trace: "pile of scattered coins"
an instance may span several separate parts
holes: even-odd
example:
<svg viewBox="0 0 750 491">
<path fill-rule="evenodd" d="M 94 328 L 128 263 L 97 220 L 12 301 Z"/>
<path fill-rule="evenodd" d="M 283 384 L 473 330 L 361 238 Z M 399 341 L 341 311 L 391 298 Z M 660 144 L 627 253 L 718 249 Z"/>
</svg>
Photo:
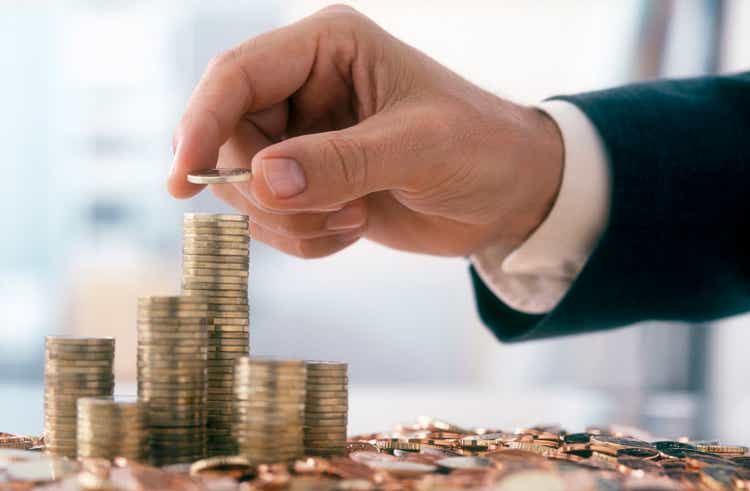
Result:
<svg viewBox="0 0 750 491">
<path fill-rule="evenodd" d="M 582 432 L 570 433 L 558 427 L 544 426 L 525 428 L 509 432 L 493 429 L 468 429 L 430 418 L 422 418 L 417 424 L 400 426 L 392 432 L 350 437 L 343 457 L 307 457 L 291 462 L 260 464 L 243 455 L 214 457 L 183 465 L 156 469 L 119 458 L 106 465 L 99 459 L 76 462 L 45 457 L 39 453 L 0 449 L 0 472 L 9 489 L 27 489 L 56 480 L 61 482 L 59 489 L 109 489 L 214 490 L 218 489 L 315 491 L 378 490 L 443 491 L 465 489 L 490 489 L 494 491 L 678 491 L 750 490 L 750 457 L 746 446 L 722 444 L 714 441 L 662 440 L 635 428 L 617 427 L 591 427 Z"/>
<path fill-rule="evenodd" d="M 138 348 L 137 371 L 138 397 L 147 403 L 152 462 L 158 465 L 195 461 L 206 456 L 206 397 L 208 340 L 207 321 L 208 307 L 203 297 L 140 297 L 138 304 Z"/>
<path fill-rule="evenodd" d="M 209 324 L 207 408 L 207 455 L 229 455 L 237 452 L 236 443 L 231 434 L 232 414 L 233 365 L 235 358 L 249 354 L 249 321 L 248 288 L 249 251 L 248 218 L 242 215 L 186 213 L 183 220 L 183 256 L 182 287 L 184 295 L 199 295 L 207 301 Z"/>
<path fill-rule="evenodd" d="M 304 422 L 306 375 L 306 367 L 303 361 L 282 360 L 248 357 L 238 358 L 235 365 L 234 398 L 234 435 L 237 440 L 240 453 L 254 463 L 270 463 L 290 461 L 303 456 L 304 452 L 302 433 Z"/>
<path fill-rule="evenodd" d="M 77 452 L 79 458 L 94 457 L 112 459 L 119 456 L 136 461 L 145 461 L 148 457 L 150 451 L 149 432 L 147 421 L 146 403 L 132 398 L 114 397 L 101 397 L 99 398 L 79 398 L 77 406 Z"/>
<path fill-rule="evenodd" d="M 347 431 L 348 405 L 348 387 L 347 364 L 343 363 L 316 361 L 306 361 L 307 375 L 305 412 L 304 441 L 306 455 L 332 456 L 344 454 Z"/>
<path fill-rule="evenodd" d="M 75 458 L 77 454 L 77 399 L 83 397 L 112 396 L 114 387 L 113 363 L 115 342 L 113 338 L 74 338 L 62 336 L 48 336 L 45 340 L 45 365 L 44 418 L 45 440 L 47 448 L 58 455 Z"/>
</svg>

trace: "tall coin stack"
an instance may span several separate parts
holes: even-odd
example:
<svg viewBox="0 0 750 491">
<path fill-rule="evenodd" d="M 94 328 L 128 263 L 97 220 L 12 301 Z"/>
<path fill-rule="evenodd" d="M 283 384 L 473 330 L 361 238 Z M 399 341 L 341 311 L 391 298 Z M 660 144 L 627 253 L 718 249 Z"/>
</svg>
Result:
<svg viewBox="0 0 750 491">
<path fill-rule="evenodd" d="M 200 297 L 149 297 L 139 298 L 138 309 L 138 354 L 137 361 L 138 397 L 148 404 L 148 421 L 151 445 L 151 461 L 157 465 L 190 462 L 205 457 L 206 443 L 206 398 L 208 335 L 206 301 Z"/>
<path fill-rule="evenodd" d="M 306 370 L 304 361 L 290 361 L 251 357 L 243 357 L 236 360 L 234 385 L 235 407 L 233 433 L 238 443 L 240 454 L 248 458 L 255 464 L 291 461 L 304 455 L 302 432 L 304 421 Z"/>
<path fill-rule="evenodd" d="M 348 388 L 347 363 L 317 361 L 306 361 L 307 375 L 304 437 L 305 455 L 330 456 L 343 455 L 346 449 L 348 406 Z"/>
<path fill-rule="evenodd" d="M 146 403 L 132 398 L 122 398 L 102 397 L 98 398 L 78 398 L 77 447 L 78 458 L 86 457 L 103 458 L 111 460 L 116 457 L 124 457 L 132 461 L 144 462 L 148 458 L 149 450 L 149 437 L 147 421 Z"/>
<path fill-rule="evenodd" d="M 183 258 L 182 288 L 185 295 L 201 295 L 208 301 L 209 333 L 207 421 L 207 448 L 209 456 L 236 454 L 238 448 L 231 434 L 232 412 L 233 363 L 236 358 L 249 353 L 249 322 L 248 289 L 249 251 L 248 218 L 242 215 L 186 213 L 184 217 Z"/>
<path fill-rule="evenodd" d="M 77 454 L 77 399 L 81 397 L 112 396 L 114 387 L 113 363 L 115 342 L 113 338 L 80 338 L 60 336 L 46 336 L 45 341 L 45 443 L 48 451 L 55 455 L 75 458 Z"/>
</svg>

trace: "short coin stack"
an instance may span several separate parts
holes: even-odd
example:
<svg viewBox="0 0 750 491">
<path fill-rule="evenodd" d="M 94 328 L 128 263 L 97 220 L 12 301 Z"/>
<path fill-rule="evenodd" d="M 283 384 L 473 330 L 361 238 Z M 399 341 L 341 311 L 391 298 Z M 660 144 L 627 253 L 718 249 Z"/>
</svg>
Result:
<svg viewBox="0 0 750 491">
<path fill-rule="evenodd" d="M 305 455 L 331 456 L 344 455 L 346 447 L 348 406 L 348 380 L 346 363 L 318 361 L 308 361 L 306 364 L 307 374 L 304 437 Z"/>
<path fill-rule="evenodd" d="M 236 358 L 249 353 L 248 273 L 249 263 L 248 217 L 242 215 L 186 213 L 183 220 L 183 269 L 182 286 L 184 295 L 201 295 L 208 301 L 209 333 L 207 410 L 207 450 L 209 456 L 234 454 L 237 450 L 236 443 L 231 435 L 232 409 L 233 363 Z"/>
<path fill-rule="evenodd" d="M 207 308 L 205 300 L 200 297 L 145 297 L 138 300 L 138 397 L 148 404 L 148 420 L 151 444 L 151 459 L 156 465 L 189 462 L 202 458 L 205 454 L 206 392 L 206 365 L 208 345 Z"/>
<path fill-rule="evenodd" d="M 77 454 L 77 399 L 81 397 L 112 396 L 114 387 L 113 362 L 114 358 L 114 338 L 82 338 L 59 336 L 46 336 L 45 342 L 45 443 L 48 451 L 55 455 L 75 458 Z"/>
<path fill-rule="evenodd" d="M 98 397 L 100 398 L 78 398 L 77 449 L 79 458 L 88 457 L 103 458 L 111 460 L 116 457 L 124 457 L 132 461 L 144 462 L 148 458 L 149 450 L 149 437 L 147 421 L 146 403 L 130 398 Z"/>
<path fill-rule="evenodd" d="M 233 433 L 238 443 L 239 453 L 255 464 L 291 461 L 304 455 L 304 449 L 302 435 L 304 416 L 306 370 L 304 361 L 278 360 L 254 357 L 243 357 L 236 360 L 234 385 L 235 405 Z"/>
</svg>

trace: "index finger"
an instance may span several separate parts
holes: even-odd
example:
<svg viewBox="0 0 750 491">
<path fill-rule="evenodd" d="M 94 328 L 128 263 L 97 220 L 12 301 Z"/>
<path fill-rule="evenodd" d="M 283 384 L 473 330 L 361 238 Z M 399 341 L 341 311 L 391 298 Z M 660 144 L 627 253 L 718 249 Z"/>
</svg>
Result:
<svg viewBox="0 0 750 491">
<path fill-rule="evenodd" d="M 307 20 L 253 38 L 218 56 L 210 63 L 192 94 L 176 131 L 174 140 L 175 154 L 168 182 L 168 189 L 173 196 L 180 198 L 191 197 L 204 187 L 187 182 L 187 174 L 193 170 L 215 167 L 220 147 L 225 143 L 245 114 L 263 110 L 286 99 L 300 88 L 308 77 L 315 59 L 316 43 L 315 25 Z"/>
</svg>

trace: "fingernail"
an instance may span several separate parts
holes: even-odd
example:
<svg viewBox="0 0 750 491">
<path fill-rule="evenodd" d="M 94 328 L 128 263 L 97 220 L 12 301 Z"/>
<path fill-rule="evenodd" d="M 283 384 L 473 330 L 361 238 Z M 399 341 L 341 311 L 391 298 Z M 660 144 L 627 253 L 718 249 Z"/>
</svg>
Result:
<svg viewBox="0 0 750 491">
<path fill-rule="evenodd" d="M 306 182 L 304 173 L 301 167 L 295 160 L 286 158 L 272 158 L 263 160 L 261 165 L 267 184 L 274 195 L 278 198 L 289 198 L 301 193 L 306 188 Z"/>
<path fill-rule="evenodd" d="M 354 242 L 361 238 L 362 232 L 363 231 L 359 230 L 358 231 L 341 234 L 336 236 L 339 242 L 344 243 L 349 243 Z"/>
<path fill-rule="evenodd" d="M 365 214 L 363 208 L 360 206 L 347 206 L 341 210 L 330 214 L 326 220 L 326 228 L 329 230 L 346 230 L 356 228 L 362 226 L 365 221 Z"/>
</svg>

